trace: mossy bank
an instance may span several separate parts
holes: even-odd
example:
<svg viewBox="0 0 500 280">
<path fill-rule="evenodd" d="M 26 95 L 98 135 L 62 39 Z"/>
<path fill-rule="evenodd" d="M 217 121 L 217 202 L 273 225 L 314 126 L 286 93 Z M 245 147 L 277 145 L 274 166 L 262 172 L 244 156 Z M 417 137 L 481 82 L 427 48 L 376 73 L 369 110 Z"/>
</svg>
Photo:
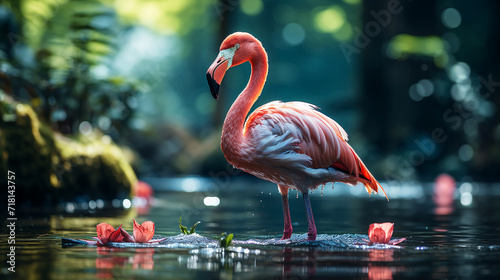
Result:
<svg viewBox="0 0 500 280">
<path fill-rule="evenodd" d="M 33 109 L 28 105 L 10 100 L 7 96 L 0 93 L 0 170 L 6 179 L 7 170 L 15 172 L 16 200 L 18 206 L 52 207 L 60 203 L 68 201 L 82 201 L 94 199 L 110 200 L 116 198 L 125 198 L 130 196 L 137 181 L 136 176 L 127 159 L 123 150 L 111 142 L 110 138 L 96 131 L 85 137 L 69 138 L 53 131 L 49 126 L 40 121 Z"/>
</svg>

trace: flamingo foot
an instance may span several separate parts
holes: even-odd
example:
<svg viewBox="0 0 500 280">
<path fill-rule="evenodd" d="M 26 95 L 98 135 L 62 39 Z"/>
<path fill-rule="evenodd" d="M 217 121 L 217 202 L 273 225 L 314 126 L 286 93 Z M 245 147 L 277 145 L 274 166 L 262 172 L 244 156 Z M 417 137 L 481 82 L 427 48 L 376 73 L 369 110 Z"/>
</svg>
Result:
<svg viewBox="0 0 500 280">
<path fill-rule="evenodd" d="M 290 228 L 287 229 L 286 227 L 285 230 L 283 232 L 283 237 L 280 239 L 283 240 L 287 239 L 291 238 L 291 237 L 293 230 L 290 225 Z"/>
<path fill-rule="evenodd" d="M 308 232 L 308 239 L 306 240 L 311 241 L 315 241 L 317 236 L 317 232 L 315 228 L 314 229 L 314 230 L 309 229 Z"/>
</svg>

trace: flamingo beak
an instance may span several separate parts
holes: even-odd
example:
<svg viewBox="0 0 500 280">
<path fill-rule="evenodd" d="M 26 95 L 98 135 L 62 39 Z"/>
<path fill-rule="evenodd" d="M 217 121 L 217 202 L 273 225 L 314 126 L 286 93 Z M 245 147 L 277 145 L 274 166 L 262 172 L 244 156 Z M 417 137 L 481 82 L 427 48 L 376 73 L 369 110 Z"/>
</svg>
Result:
<svg viewBox="0 0 500 280">
<path fill-rule="evenodd" d="M 219 89 L 219 87 L 225 74 L 225 73 L 229 67 L 228 68 L 229 59 L 224 58 L 223 56 L 219 54 L 219 55 L 209 68 L 206 75 L 212 96 L 216 99 L 218 99 Z"/>
<path fill-rule="evenodd" d="M 211 92 L 212 96 L 216 99 L 218 99 L 219 87 L 221 83 L 226 71 L 232 66 L 233 58 L 237 49 L 241 48 L 239 44 L 235 44 L 233 47 L 221 50 L 215 60 L 209 68 L 206 75 Z"/>
</svg>

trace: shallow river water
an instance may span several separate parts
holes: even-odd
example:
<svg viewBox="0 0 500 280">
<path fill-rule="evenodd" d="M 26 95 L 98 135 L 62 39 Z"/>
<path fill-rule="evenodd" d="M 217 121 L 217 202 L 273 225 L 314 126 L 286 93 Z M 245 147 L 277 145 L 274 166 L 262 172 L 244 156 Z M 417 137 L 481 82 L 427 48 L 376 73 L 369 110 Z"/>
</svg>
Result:
<svg viewBox="0 0 500 280">
<path fill-rule="evenodd" d="M 57 214 L 30 209 L 18 210 L 15 233 L 15 272 L 9 271 L 10 235 L 6 221 L 1 233 L 1 279 L 346 279 L 500 279 L 500 185 L 458 182 L 449 203 L 442 203 L 433 196 L 434 184 L 384 184 L 391 201 L 379 195 L 368 196 L 362 186 L 350 187 L 341 184 L 325 187 L 323 196 L 320 189 L 310 196 L 318 233 L 317 241 L 307 242 L 307 223 L 302 197 L 293 192 L 289 195 L 294 234 L 290 240 L 280 241 L 283 225 L 281 199 L 276 187 L 266 182 L 245 178 L 210 179 L 191 177 L 175 179 L 145 178 L 156 190 L 149 207 L 135 207 L 145 202 L 140 200 L 94 201 L 83 201 L 61 205 Z M 133 247 L 119 244 L 115 247 L 100 247 L 81 245 L 63 247 L 62 238 L 89 239 L 96 235 L 95 225 L 103 221 L 117 227 L 121 224 L 127 231 L 132 232 L 132 217 L 141 222 L 150 220 L 156 223 L 156 236 L 169 237 L 163 242 L 153 246 Z M 391 221 L 395 224 L 393 238 L 408 238 L 396 246 L 382 245 L 364 246 L 369 224 Z M 226 249 L 220 249 L 218 242 L 221 232 L 234 233 L 233 245 Z M 180 235 L 178 221 L 182 214 L 182 224 L 189 227 L 197 221 L 201 221 L 193 235 Z"/>
</svg>

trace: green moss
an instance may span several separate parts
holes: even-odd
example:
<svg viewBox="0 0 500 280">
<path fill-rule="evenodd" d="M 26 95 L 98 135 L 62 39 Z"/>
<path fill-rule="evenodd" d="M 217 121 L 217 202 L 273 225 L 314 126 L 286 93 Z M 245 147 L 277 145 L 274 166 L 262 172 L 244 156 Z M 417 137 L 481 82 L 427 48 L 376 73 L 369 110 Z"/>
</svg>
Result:
<svg viewBox="0 0 500 280">
<path fill-rule="evenodd" d="M 77 139 L 72 139 L 53 132 L 46 124 L 42 123 L 29 105 L 13 102 L 4 95 L 0 100 L 0 131 L 1 171 L 5 174 L 6 170 L 10 170 L 16 173 L 16 200 L 21 203 L 27 201 L 28 205 L 45 206 L 52 206 L 57 202 L 74 200 L 78 198 L 91 199 L 110 199 L 129 196 L 137 179 L 121 148 L 112 143 L 109 138 L 97 132 L 92 133 L 90 137 Z"/>
<path fill-rule="evenodd" d="M 97 195 L 101 195 L 111 199 L 115 195 L 121 195 L 129 193 L 137 181 L 135 174 L 127 160 L 122 150 L 114 144 L 103 142 L 102 137 L 94 136 L 83 141 L 70 139 L 56 134 L 56 146 L 61 155 L 57 164 L 58 170 L 58 181 L 65 187 L 68 185 L 86 185 L 86 193 L 82 193 L 77 189 L 70 189 L 66 191 L 73 194 L 73 196 L 87 194 L 92 196 Z"/>
</svg>

